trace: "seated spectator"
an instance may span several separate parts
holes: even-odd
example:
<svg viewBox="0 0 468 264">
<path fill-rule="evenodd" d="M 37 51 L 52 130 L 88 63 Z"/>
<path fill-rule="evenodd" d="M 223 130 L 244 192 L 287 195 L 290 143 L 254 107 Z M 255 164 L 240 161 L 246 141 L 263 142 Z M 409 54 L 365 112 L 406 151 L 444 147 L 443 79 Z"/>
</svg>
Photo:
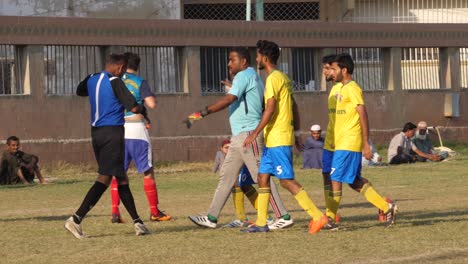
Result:
<svg viewBox="0 0 468 264">
<path fill-rule="evenodd" d="M 303 169 L 308 169 L 313 168 L 318 169 L 322 169 L 322 156 L 323 152 L 324 140 L 321 136 L 321 129 L 319 125 L 313 125 L 311 128 L 311 134 L 305 141 L 303 145 Z"/>
<path fill-rule="evenodd" d="M 372 142 L 369 139 L 370 148 L 371 146 L 371 151 L 373 155 L 371 159 L 372 160 L 367 160 L 363 155 L 362 158 L 362 163 L 361 161 L 362 166 L 383 166 L 387 165 L 386 163 L 382 163 L 382 158 L 377 152 Z"/>
<path fill-rule="evenodd" d="M 222 166 L 223 163 L 228 151 L 230 144 L 230 140 L 226 139 L 221 142 L 221 146 L 219 150 L 217 152 L 215 158 L 215 162 L 213 168 L 213 172 L 215 173 L 219 171 Z"/>
<path fill-rule="evenodd" d="M 423 157 L 430 160 L 435 161 L 439 161 L 440 157 L 436 155 L 430 154 L 426 154 L 419 150 L 416 146 L 411 139 L 415 134 L 416 129 L 416 125 L 410 122 L 409 122 L 404 125 L 402 132 L 394 136 L 390 143 L 388 150 L 388 158 L 389 164 L 393 164 L 412 163 L 417 161 L 417 156 Z"/>
<path fill-rule="evenodd" d="M 438 152 L 434 149 L 429 136 L 429 132 L 427 127 L 427 123 L 424 121 L 420 121 L 417 126 L 417 130 L 416 131 L 415 136 L 412 141 L 419 150 L 426 154 L 432 154 L 440 156 L 440 160 L 443 160 L 447 158 L 449 154 L 447 151 L 444 151 Z M 424 161 L 427 159 L 426 158 L 419 156 L 417 156 L 418 161 Z"/>
<path fill-rule="evenodd" d="M 41 184 L 45 184 L 48 183 L 43 177 L 37 164 L 39 160 L 37 156 L 29 154 L 19 150 L 20 146 L 20 140 L 15 136 L 10 136 L 6 142 L 7 146 L 7 150 L 2 153 L 0 169 L 0 184 L 16 184 L 20 183 L 27 184 L 33 183 L 35 175 Z"/>
</svg>

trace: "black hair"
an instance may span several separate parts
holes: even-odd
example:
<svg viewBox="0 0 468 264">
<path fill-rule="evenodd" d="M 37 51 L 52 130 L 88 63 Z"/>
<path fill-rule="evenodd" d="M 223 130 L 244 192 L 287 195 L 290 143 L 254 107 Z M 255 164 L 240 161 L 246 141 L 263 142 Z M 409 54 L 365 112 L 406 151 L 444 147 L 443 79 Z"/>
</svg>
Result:
<svg viewBox="0 0 468 264">
<path fill-rule="evenodd" d="M 336 62 L 340 68 L 341 69 L 346 68 L 348 73 L 349 74 L 353 74 L 354 68 L 354 63 L 352 58 L 351 55 L 350 55 L 346 53 L 344 53 L 336 55 L 335 61 L 332 62 Z"/>
<path fill-rule="evenodd" d="M 335 60 L 336 58 L 336 54 L 331 54 L 329 55 L 325 55 L 327 56 L 322 57 L 322 64 L 332 64 L 330 63 L 337 61 Z"/>
<path fill-rule="evenodd" d="M 19 138 L 15 136 L 11 136 L 7 138 L 6 143 L 8 146 L 12 141 L 16 141 L 19 142 Z"/>
<path fill-rule="evenodd" d="M 127 64 L 127 68 L 136 71 L 138 71 L 140 63 L 140 59 L 141 60 L 139 55 L 135 53 L 131 52 L 125 52 L 124 54 L 127 58 L 128 62 Z"/>
<path fill-rule="evenodd" d="M 280 50 L 278 45 L 275 43 L 270 41 L 264 40 L 259 40 L 256 45 L 256 49 L 257 48 L 259 53 L 267 57 L 271 63 L 276 65 L 280 54 Z"/>
<path fill-rule="evenodd" d="M 123 54 L 118 54 L 112 53 L 108 55 L 106 59 L 106 63 L 109 64 L 123 65 L 127 65 L 128 61 L 127 57 Z"/>
<path fill-rule="evenodd" d="M 411 122 L 407 122 L 404 126 L 402 131 L 405 132 L 410 131 L 408 130 L 412 130 L 416 128 L 417 128 L 417 126 Z"/>
<path fill-rule="evenodd" d="M 248 48 L 244 47 L 233 47 L 231 48 L 230 48 L 229 52 L 234 52 L 238 54 L 241 59 L 246 59 L 247 64 L 250 65 L 250 60 L 251 62 L 250 55 Z"/>
</svg>

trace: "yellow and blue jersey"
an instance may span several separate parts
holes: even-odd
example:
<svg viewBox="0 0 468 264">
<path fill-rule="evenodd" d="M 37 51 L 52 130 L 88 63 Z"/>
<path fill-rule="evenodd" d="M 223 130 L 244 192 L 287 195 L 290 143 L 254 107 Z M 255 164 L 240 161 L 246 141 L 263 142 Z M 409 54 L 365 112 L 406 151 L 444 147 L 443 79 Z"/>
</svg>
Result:
<svg viewBox="0 0 468 264">
<path fill-rule="evenodd" d="M 330 91 L 328 98 L 328 116 L 329 120 L 328 122 L 325 140 L 324 144 L 324 148 L 325 150 L 334 151 L 334 129 L 335 125 L 336 107 L 337 98 L 340 90 L 342 86 L 343 86 L 341 82 L 339 82 L 335 84 L 334 85 Z"/>
<path fill-rule="evenodd" d="M 292 109 L 293 103 L 292 99 L 293 87 L 291 81 L 285 74 L 275 69 L 266 79 L 264 98 L 266 108 L 268 99 L 275 98 L 276 102 L 276 110 L 268 123 L 264 129 L 265 147 L 292 146 L 294 142 L 294 134 L 293 113 Z"/>
<path fill-rule="evenodd" d="M 335 150 L 342 150 L 358 152 L 362 152 L 362 132 L 360 122 L 360 117 L 356 109 L 357 105 L 364 105 L 362 91 L 358 84 L 354 81 L 350 81 L 343 85 L 340 90 L 337 97 L 336 108 L 335 125 L 334 134 Z"/>
</svg>

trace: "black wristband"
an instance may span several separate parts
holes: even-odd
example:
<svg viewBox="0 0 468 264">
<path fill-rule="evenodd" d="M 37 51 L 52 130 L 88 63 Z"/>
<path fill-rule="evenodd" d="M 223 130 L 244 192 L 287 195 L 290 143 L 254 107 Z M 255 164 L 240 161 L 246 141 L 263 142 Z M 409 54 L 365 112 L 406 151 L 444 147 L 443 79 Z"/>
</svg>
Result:
<svg viewBox="0 0 468 264">
<path fill-rule="evenodd" d="M 208 115 L 209 113 L 208 106 L 206 106 L 205 109 L 201 110 L 200 112 L 202 117 L 204 117 Z"/>
</svg>

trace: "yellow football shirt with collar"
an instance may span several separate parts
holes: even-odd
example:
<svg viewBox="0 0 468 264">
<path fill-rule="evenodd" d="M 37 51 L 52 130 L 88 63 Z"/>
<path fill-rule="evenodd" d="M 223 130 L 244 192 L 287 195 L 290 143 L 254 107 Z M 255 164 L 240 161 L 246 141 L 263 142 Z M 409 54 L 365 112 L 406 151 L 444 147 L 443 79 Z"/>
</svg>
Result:
<svg viewBox="0 0 468 264">
<path fill-rule="evenodd" d="M 276 110 L 268 123 L 264 129 L 264 138 L 266 147 L 291 146 L 294 144 L 294 133 L 292 105 L 292 97 L 293 87 L 291 81 L 285 74 L 275 69 L 266 79 L 264 98 L 266 107 L 268 99 L 274 97 L 276 101 Z"/>
<path fill-rule="evenodd" d="M 334 129 L 335 125 L 336 107 L 337 98 L 340 90 L 343 84 L 339 82 L 335 84 L 334 85 L 330 91 L 328 98 L 328 116 L 329 120 L 328 122 L 325 140 L 324 145 L 324 149 L 331 151 L 334 151 Z"/>
<path fill-rule="evenodd" d="M 361 89 L 357 83 L 353 81 L 350 81 L 342 86 L 338 95 L 336 105 L 336 111 L 334 135 L 335 143 L 335 150 L 345 150 L 349 151 L 362 152 L 362 132 L 360 122 L 360 117 L 356 109 L 357 105 L 364 105 L 364 102 Z"/>
</svg>

